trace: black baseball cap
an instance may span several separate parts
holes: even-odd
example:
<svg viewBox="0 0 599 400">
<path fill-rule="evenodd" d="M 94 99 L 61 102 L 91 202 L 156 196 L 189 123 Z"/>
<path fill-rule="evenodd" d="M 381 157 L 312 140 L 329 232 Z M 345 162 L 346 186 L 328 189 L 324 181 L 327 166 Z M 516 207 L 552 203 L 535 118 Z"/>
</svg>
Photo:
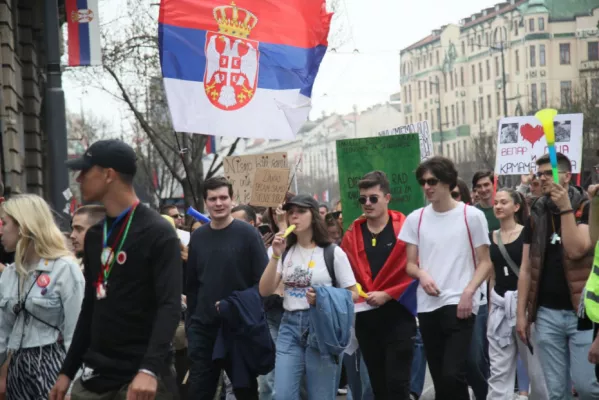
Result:
<svg viewBox="0 0 599 400">
<path fill-rule="evenodd" d="M 102 140 L 94 142 L 85 152 L 82 157 L 66 161 L 67 167 L 72 170 L 88 170 L 94 166 L 98 166 L 104 168 L 111 168 L 120 173 L 131 175 L 135 175 L 136 171 L 136 154 L 132 147 L 119 140 L 109 139 L 111 140 Z"/>
<path fill-rule="evenodd" d="M 293 206 L 304 208 L 311 208 L 318 211 L 319 204 L 312 196 L 303 194 L 294 196 L 290 201 L 287 201 L 283 206 L 283 210 L 287 211 Z"/>
</svg>

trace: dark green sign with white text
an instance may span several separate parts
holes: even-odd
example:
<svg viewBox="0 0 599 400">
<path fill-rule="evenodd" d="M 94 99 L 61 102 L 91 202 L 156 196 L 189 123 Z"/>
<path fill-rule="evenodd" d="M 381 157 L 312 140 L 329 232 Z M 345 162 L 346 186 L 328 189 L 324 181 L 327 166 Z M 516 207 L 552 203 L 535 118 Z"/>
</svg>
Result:
<svg viewBox="0 0 599 400">
<path fill-rule="evenodd" d="M 406 216 L 414 210 L 424 206 L 424 197 L 414 173 L 420 162 L 420 142 L 418 134 L 400 134 L 400 135 L 355 139 L 341 140 L 336 142 L 340 190 L 343 213 L 344 230 L 348 228 L 354 220 L 362 215 L 362 209 L 358 201 L 359 195 L 358 182 L 366 173 L 376 170 L 380 170 L 386 173 L 390 183 L 391 195 L 390 209 L 400 211 Z"/>
</svg>

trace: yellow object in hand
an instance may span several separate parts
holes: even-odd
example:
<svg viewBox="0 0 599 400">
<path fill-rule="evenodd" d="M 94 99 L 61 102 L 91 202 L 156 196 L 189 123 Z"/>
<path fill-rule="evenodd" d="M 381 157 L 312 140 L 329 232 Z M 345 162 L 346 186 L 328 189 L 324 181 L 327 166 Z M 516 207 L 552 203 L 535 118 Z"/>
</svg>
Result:
<svg viewBox="0 0 599 400">
<path fill-rule="evenodd" d="M 358 290 L 358 294 L 359 296 L 364 298 L 368 298 L 368 295 L 363 291 L 362 286 L 358 283 L 356 283 L 356 286 Z"/>
<path fill-rule="evenodd" d="M 283 238 L 285 238 L 290 234 L 296 229 L 296 225 L 293 224 L 289 226 L 284 233 Z"/>
</svg>

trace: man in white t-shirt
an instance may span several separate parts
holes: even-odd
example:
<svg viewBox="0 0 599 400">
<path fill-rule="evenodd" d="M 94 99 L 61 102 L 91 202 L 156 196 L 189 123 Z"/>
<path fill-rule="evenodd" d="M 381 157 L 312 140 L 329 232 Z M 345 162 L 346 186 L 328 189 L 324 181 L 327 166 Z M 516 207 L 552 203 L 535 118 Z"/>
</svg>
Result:
<svg viewBox="0 0 599 400">
<path fill-rule="evenodd" d="M 475 318 L 479 305 L 480 287 L 493 269 L 489 254 L 489 239 L 487 223 L 483 213 L 477 209 L 454 200 L 450 192 L 457 184 L 457 171 L 452 161 L 443 157 L 434 157 L 421 163 L 415 173 L 430 205 L 411 213 L 407 218 L 399 235 L 399 239 L 407 243 L 408 274 L 421 282 L 417 292 L 419 322 L 429 367 L 438 399 L 469 400 L 468 386 L 466 381 L 467 361 Z"/>
</svg>

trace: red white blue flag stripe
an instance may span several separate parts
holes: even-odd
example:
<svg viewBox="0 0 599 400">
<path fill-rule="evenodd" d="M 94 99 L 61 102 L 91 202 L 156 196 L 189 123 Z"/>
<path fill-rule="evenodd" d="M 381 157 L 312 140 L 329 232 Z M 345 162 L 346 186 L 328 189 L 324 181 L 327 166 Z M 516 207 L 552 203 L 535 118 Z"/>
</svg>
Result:
<svg viewBox="0 0 599 400">
<path fill-rule="evenodd" d="M 207 139 L 205 148 L 206 150 L 206 154 L 215 154 L 216 152 L 216 140 L 214 136 L 208 136 Z"/>
<path fill-rule="evenodd" d="M 101 53 L 98 0 L 66 0 L 65 4 L 68 29 L 68 66 L 83 66 L 102 65 Z"/>
<path fill-rule="evenodd" d="M 287 0 L 283 1 L 261 0 L 210 0 L 195 1 L 183 0 L 162 0 L 159 21 L 159 41 L 162 73 L 174 129 L 181 132 L 200 133 L 216 136 L 283 139 L 292 139 L 305 121 L 311 108 L 312 88 L 328 45 L 327 40 L 332 14 L 327 13 L 325 0 Z"/>
</svg>

